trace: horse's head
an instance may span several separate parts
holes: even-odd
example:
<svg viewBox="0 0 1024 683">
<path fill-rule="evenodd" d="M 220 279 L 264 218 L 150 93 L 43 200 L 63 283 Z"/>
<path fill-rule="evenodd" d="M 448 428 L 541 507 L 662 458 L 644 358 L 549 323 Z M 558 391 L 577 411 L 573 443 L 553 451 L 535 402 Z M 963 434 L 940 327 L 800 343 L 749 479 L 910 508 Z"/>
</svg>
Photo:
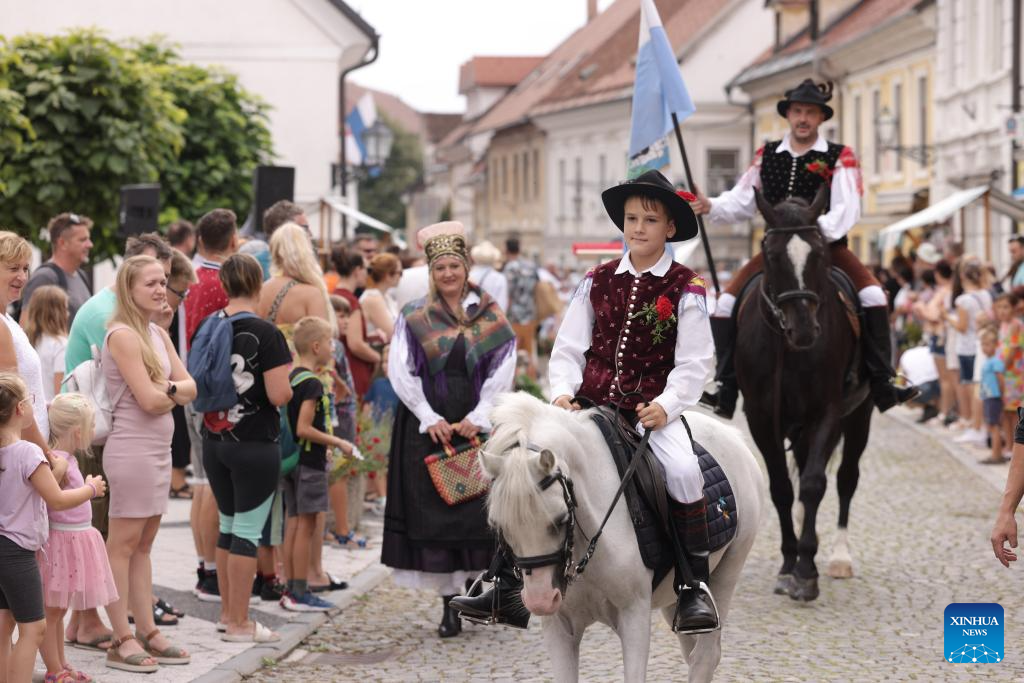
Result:
<svg viewBox="0 0 1024 683">
<path fill-rule="evenodd" d="M 814 344 L 821 329 L 817 315 L 820 293 L 830 286 L 829 273 L 830 262 L 827 245 L 817 225 L 817 218 L 828 203 L 828 187 L 823 183 L 811 204 L 800 198 L 790 198 L 773 206 L 755 189 L 756 202 L 766 222 L 766 229 L 762 244 L 765 267 L 765 277 L 762 293 L 767 304 L 785 336 L 787 344 L 794 350 L 806 350 Z"/>
<path fill-rule="evenodd" d="M 481 450 L 480 461 L 483 472 L 493 480 L 487 503 L 489 523 L 499 534 L 515 557 L 516 563 L 523 575 L 524 587 L 522 595 L 525 606 L 534 615 L 550 616 L 558 611 L 569 580 L 575 522 L 575 502 L 571 481 L 564 475 L 554 453 L 548 449 L 535 450 L 519 445 L 498 454 L 491 454 Z"/>
</svg>

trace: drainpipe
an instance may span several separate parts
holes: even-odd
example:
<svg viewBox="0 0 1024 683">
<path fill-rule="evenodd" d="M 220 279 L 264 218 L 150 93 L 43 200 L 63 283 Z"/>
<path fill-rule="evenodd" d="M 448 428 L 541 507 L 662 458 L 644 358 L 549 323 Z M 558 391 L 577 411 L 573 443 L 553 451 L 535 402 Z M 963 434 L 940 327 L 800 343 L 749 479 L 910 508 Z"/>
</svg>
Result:
<svg viewBox="0 0 1024 683">
<path fill-rule="evenodd" d="M 379 55 L 379 44 L 380 36 L 375 34 L 371 41 L 372 56 L 342 71 L 339 81 L 340 112 L 342 119 L 342 136 L 340 156 L 340 175 L 341 195 L 344 201 L 347 197 L 347 175 L 346 124 L 346 95 L 345 82 L 347 75 L 353 71 L 367 66 L 376 61 Z M 347 240 L 347 214 L 341 213 L 342 240 Z"/>
<path fill-rule="evenodd" d="M 746 108 L 749 119 L 749 148 L 752 154 L 756 149 L 757 142 L 755 141 L 756 130 L 753 101 L 743 102 L 733 101 L 732 94 L 732 86 L 728 84 L 725 88 L 726 100 L 729 105 Z M 753 258 L 754 254 L 753 225 L 751 221 L 748 237 L 748 258 Z"/>
<path fill-rule="evenodd" d="M 1021 48 L 1022 0 L 1014 0 L 1012 6 L 1012 61 L 1011 84 L 1012 91 L 1011 96 L 1012 110 L 1016 116 L 1021 110 Z M 1019 184 L 1019 171 L 1016 156 L 1018 145 L 1014 139 L 1011 143 L 1011 192 L 1015 191 Z M 1018 234 L 1020 230 L 1019 222 L 1013 221 L 1013 234 Z"/>
</svg>

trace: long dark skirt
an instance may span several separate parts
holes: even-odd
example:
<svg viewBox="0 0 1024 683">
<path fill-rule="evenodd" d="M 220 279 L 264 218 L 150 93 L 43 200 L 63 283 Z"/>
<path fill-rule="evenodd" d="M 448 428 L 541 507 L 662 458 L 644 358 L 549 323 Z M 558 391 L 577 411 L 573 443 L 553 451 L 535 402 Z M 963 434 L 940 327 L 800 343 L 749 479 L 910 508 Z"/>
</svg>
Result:
<svg viewBox="0 0 1024 683">
<path fill-rule="evenodd" d="M 447 505 L 434 488 L 424 461 L 427 456 L 440 450 L 427 434 L 419 434 L 419 419 L 403 404 L 398 405 L 389 456 L 387 498 L 381 562 L 393 568 L 433 573 L 483 570 L 489 565 L 494 546 L 494 537 L 487 524 L 483 498 L 452 506 Z M 473 390 L 465 369 L 464 353 L 451 352 L 446 370 L 447 390 L 445 400 L 430 401 L 436 411 L 451 423 L 459 421 L 473 409 Z M 454 445 L 465 442 L 455 436 Z"/>
</svg>

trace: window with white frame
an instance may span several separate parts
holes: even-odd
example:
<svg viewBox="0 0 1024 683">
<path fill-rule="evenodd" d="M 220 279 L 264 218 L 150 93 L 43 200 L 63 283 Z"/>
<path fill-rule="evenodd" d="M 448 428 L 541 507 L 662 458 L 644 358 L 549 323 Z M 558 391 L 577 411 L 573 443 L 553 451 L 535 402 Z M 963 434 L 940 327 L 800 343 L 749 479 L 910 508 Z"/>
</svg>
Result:
<svg viewBox="0 0 1024 683">
<path fill-rule="evenodd" d="M 881 148 L 882 146 L 880 138 L 879 126 L 874 126 L 872 154 L 873 158 L 872 165 L 873 171 L 876 175 L 881 173 Z M 880 102 L 880 93 L 876 89 L 872 94 L 872 121 L 878 121 L 881 109 Z"/>
<path fill-rule="evenodd" d="M 566 216 L 566 187 L 567 183 L 566 168 L 566 159 L 559 159 L 558 164 L 558 191 L 559 211 L 558 218 L 563 220 Z"/>
<path fill-rule="evenodd" d="M 903 126 L 902 115 L 902 83 L 894 83 L 893 90 L 892 112 L 896 126 L 894 144 L 898 147 L 902 145 L 902 130 Z M 903 159 L 899 151 L 893 153 L 896 173 L 901 173 L 903 169 Z"/>
<path fill-rule="evenodd" d="M 582 219 L 582 205 L 583 201 L 582 192 L 582 158 L 578 156 L 574 160 L 574 172 L 575 170 L 574 181 L 573 208 L 573 216 L 576 221 Z"/>
<path fill-rule="evenodd" d="M 708 196 L 716 196 L 732 188 L 738 179 L 739 175 L 739 149 L 708 149 L 706 155 L 707 178 L 705 191 Z"/>
<path fill-rule="evenodd" d="M 854 96 L 853 105 L 853 116 L 852 118 L 854 150 L 856 154 L 863 154 L 862 139 L 862 99 L 860 94 Z"/>
<path fill-rule="evenodd" d="M 928 140 L 928 108 L 929 104 L 928 91 L 928 79 L 927 75 L 922 75 L 918 77 L 917 84 L 918 94 L 917 98 L 918 116 L 918 145 L 922 150 L 926 147 Z M 926 166 L 923 157 L 919 162 L 922 167 Z"/>
</svg>

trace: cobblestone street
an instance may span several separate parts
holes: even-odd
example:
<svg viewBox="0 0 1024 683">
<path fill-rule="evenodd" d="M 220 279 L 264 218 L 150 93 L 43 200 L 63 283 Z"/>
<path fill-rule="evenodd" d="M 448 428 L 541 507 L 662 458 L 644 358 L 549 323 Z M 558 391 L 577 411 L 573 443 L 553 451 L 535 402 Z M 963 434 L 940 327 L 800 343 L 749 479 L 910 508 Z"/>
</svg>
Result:
<svg viewBox="0 0 1024 683">
<path fill-rule="evenodd" d="M 723 641 L 723 658 L 716 681 L 797 681 L 1024 680 L 1024 655 L 1016 645 L 1024 641 L 1019 609 L 1019 572 L 1006 572 L 994 560 L 987 540 L 998 493 L 954 459 L 935 441 L 892 419 L 876 417 L 870 448 L 864 457 L 860 487 L 854 502 L 850 535 L 857 577 L 840 581 L 822 577 L 820 600 L 805 606 L 770 592 L 778 566 L 778 523 L 772 508 L 743 574 Z M 256 681 L 350 680 L 373 681 L 549 680 L 550 676 L 538 622 L 525 632 L 468 625 L 463 636 L 442 642 L 433 631 L 440 615 L 440 598 L 397 588 L 388 579 L 302 644 L 290 659 L 253 677 Z M 1000 602 L 1006 610 L 1006 660 L 1000 665 L 953 665 L 942 662 L 942 624 L 945 605 L 957 601 Z M 588 631 L 582 646 L 581 679 L 591 681 L 622 680 L 621 653 L 616 636 L 599 625 Z M 675 639 L 659 616 L 654 630 L 648 677 L 653 681 L 683 680 L 685 668 Z M 823 555 L 830 549 L 836 515 L 833 476 L 821 516 Z"/>
</svg>

